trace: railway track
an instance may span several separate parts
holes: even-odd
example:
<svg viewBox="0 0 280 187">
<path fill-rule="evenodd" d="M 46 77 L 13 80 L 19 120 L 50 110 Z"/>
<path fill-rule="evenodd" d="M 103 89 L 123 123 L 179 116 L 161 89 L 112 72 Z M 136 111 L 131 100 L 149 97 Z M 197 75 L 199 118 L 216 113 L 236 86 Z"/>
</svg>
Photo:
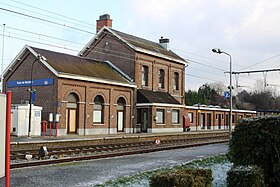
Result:
<svg viewBox="0 0 280 187">
<path fill-rule="evenodd" d="M 155 141 L 131 142 L 125 143 L 109 144 L 70 146 L 57 147 L 47 148 L 47 155 L 43 156 L 39 154 L 39 150 L 35 148 L 31 149 L 12 150 L 10 155 L 11 163 L 10 165 L 11 169 L 18 168 L 34 166 L 53 164 L 76 161 L 95 159 L 127 155 L 138 154 L 174 149 L 191 147 L 211 144 L 228 142 L 228 133 L 214 134 L 216 135 L 211 134 L 207 135 L 203 134 L 199 136 L 180 139 L 162 140 L 156 144 Z M 26 155 L 32 155 L 32 159 L 26 159 Z"/>
</svg>

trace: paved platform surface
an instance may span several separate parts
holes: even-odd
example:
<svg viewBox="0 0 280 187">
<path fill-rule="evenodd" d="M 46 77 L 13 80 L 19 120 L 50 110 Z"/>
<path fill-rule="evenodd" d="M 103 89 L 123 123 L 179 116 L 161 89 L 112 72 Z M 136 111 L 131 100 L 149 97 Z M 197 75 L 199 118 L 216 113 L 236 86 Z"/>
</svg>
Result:
<svg viewBox="0 0 280 187">
<path fill-rule="evenodd" d="M 92 187 L 98 184 L 101 184 L 108 180 L 116 179 L 118 177 L 130 175 L 149 170 L 165 167 L 169 167 L 187 162 L 194 159 L 211 156 L 228 152 L 228 144 L 217 144 L 215 145 L 211 145 L 205 146 L 171 150 L 167 151 L 163 151 L 145 154 L 134 155 L 102 159 L 64 164 L 56 165 L 34 167 L 11 170 L 11 187 L 65 187 Z M 4 186 L 4 178 L 0 178 L 0 187 Z"/>
<path fill-rule="evenodd" d="M 123 138 L 149 137 L 153 137 L 169 135 L 173 135 L 190 134 L 206 133 L 221 132 L 228 132 L 226 131 L 218 130 L 220 131 L 200 131 L 184 132 L 180 132 L 160 133 L 131 133 L 127 134 L 123 133 L 113 134 L 93 135 L 69 135 L 54 137 L 53 135 L 52 137 L 48 136 L 30 137 L 32 138 L 26 137 L 11 137 L 11 144 L 15 144 L 19 142 L 39 142 L 54 141 L 58 141 L 77 140 L 96 139 Z"/>
</svg>

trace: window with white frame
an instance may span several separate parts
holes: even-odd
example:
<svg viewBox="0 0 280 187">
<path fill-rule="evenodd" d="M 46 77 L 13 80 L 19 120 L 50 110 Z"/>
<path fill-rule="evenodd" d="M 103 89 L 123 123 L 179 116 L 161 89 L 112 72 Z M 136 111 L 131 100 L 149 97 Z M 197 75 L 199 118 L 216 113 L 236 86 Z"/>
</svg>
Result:
<svg viewBox="0 0 280 187">
<path fill-rule="evenodd" d="M 156 112 L 156 123 L 161 124 L 165 123 L 164 122 L 164 114 L 165 110 L 163 109 L 157 109 Z"/>
<path fill-rule="evenodd" d="M 179 110 L 172 110 L 172 124 L 179 124 Z"/>
<path fill-rule="evenodd" d="M 104 101 L 102 97 L 102 96 L 99 95 L 95 97 L 94 102 L 93 118 L 93 123 L 103 123 L 103 105 Z"/>
</svg>

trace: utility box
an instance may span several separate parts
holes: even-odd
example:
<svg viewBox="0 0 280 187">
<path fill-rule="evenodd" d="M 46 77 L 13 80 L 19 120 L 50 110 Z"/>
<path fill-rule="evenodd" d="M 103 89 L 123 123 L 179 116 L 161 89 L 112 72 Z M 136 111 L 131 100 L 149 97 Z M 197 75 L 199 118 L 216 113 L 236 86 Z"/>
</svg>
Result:
<svg viewBox="0 0 280 187">
<path fill-rule="evenodd" d="M 0 178 L 4 177 L 5 175 L 5 155 L 6 135 L 6 94 L 2 94 L 0 93 L 0 127 L 0 161 Z"/>
<path fill-rule="evenodd" d="M 16 136 L 28 136 L 29 124 L 29 112 L 30 106 L 29 104 L 27 105 L 12 105 L 12 118 L 11 123 L 12 128 L 11 133 L 12 134 Z M 31 112 L 31 136 L 41 136 L 41 117 L 42 107 L 32 105 Z"/>
</svg>

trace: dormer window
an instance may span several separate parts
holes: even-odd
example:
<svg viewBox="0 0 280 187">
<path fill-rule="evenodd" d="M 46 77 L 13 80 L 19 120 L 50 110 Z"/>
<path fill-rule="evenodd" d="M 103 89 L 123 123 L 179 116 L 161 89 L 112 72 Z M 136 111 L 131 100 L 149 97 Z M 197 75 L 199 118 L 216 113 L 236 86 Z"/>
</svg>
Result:
<svg viewBox="0 0 280 187">
<path fill-rule="evenodd" d="M 144 66 L 146 65 L 142 66 L 142 86 L 148 86 L 148 66 Z"/>
<path fill-rule="evenodd" d="M 159 88 L 164 89 L 164 75 L 165 77 L 164 73 L 165 74 L 163 69 L 160 69 L 159 72 Z"/>
<path fill-rule="evenodd" d="M 173 89 L 175 90 L 179 90 L 179 74 L 180 73 L 176 72 L 174 74 Z"/>
</svg>

